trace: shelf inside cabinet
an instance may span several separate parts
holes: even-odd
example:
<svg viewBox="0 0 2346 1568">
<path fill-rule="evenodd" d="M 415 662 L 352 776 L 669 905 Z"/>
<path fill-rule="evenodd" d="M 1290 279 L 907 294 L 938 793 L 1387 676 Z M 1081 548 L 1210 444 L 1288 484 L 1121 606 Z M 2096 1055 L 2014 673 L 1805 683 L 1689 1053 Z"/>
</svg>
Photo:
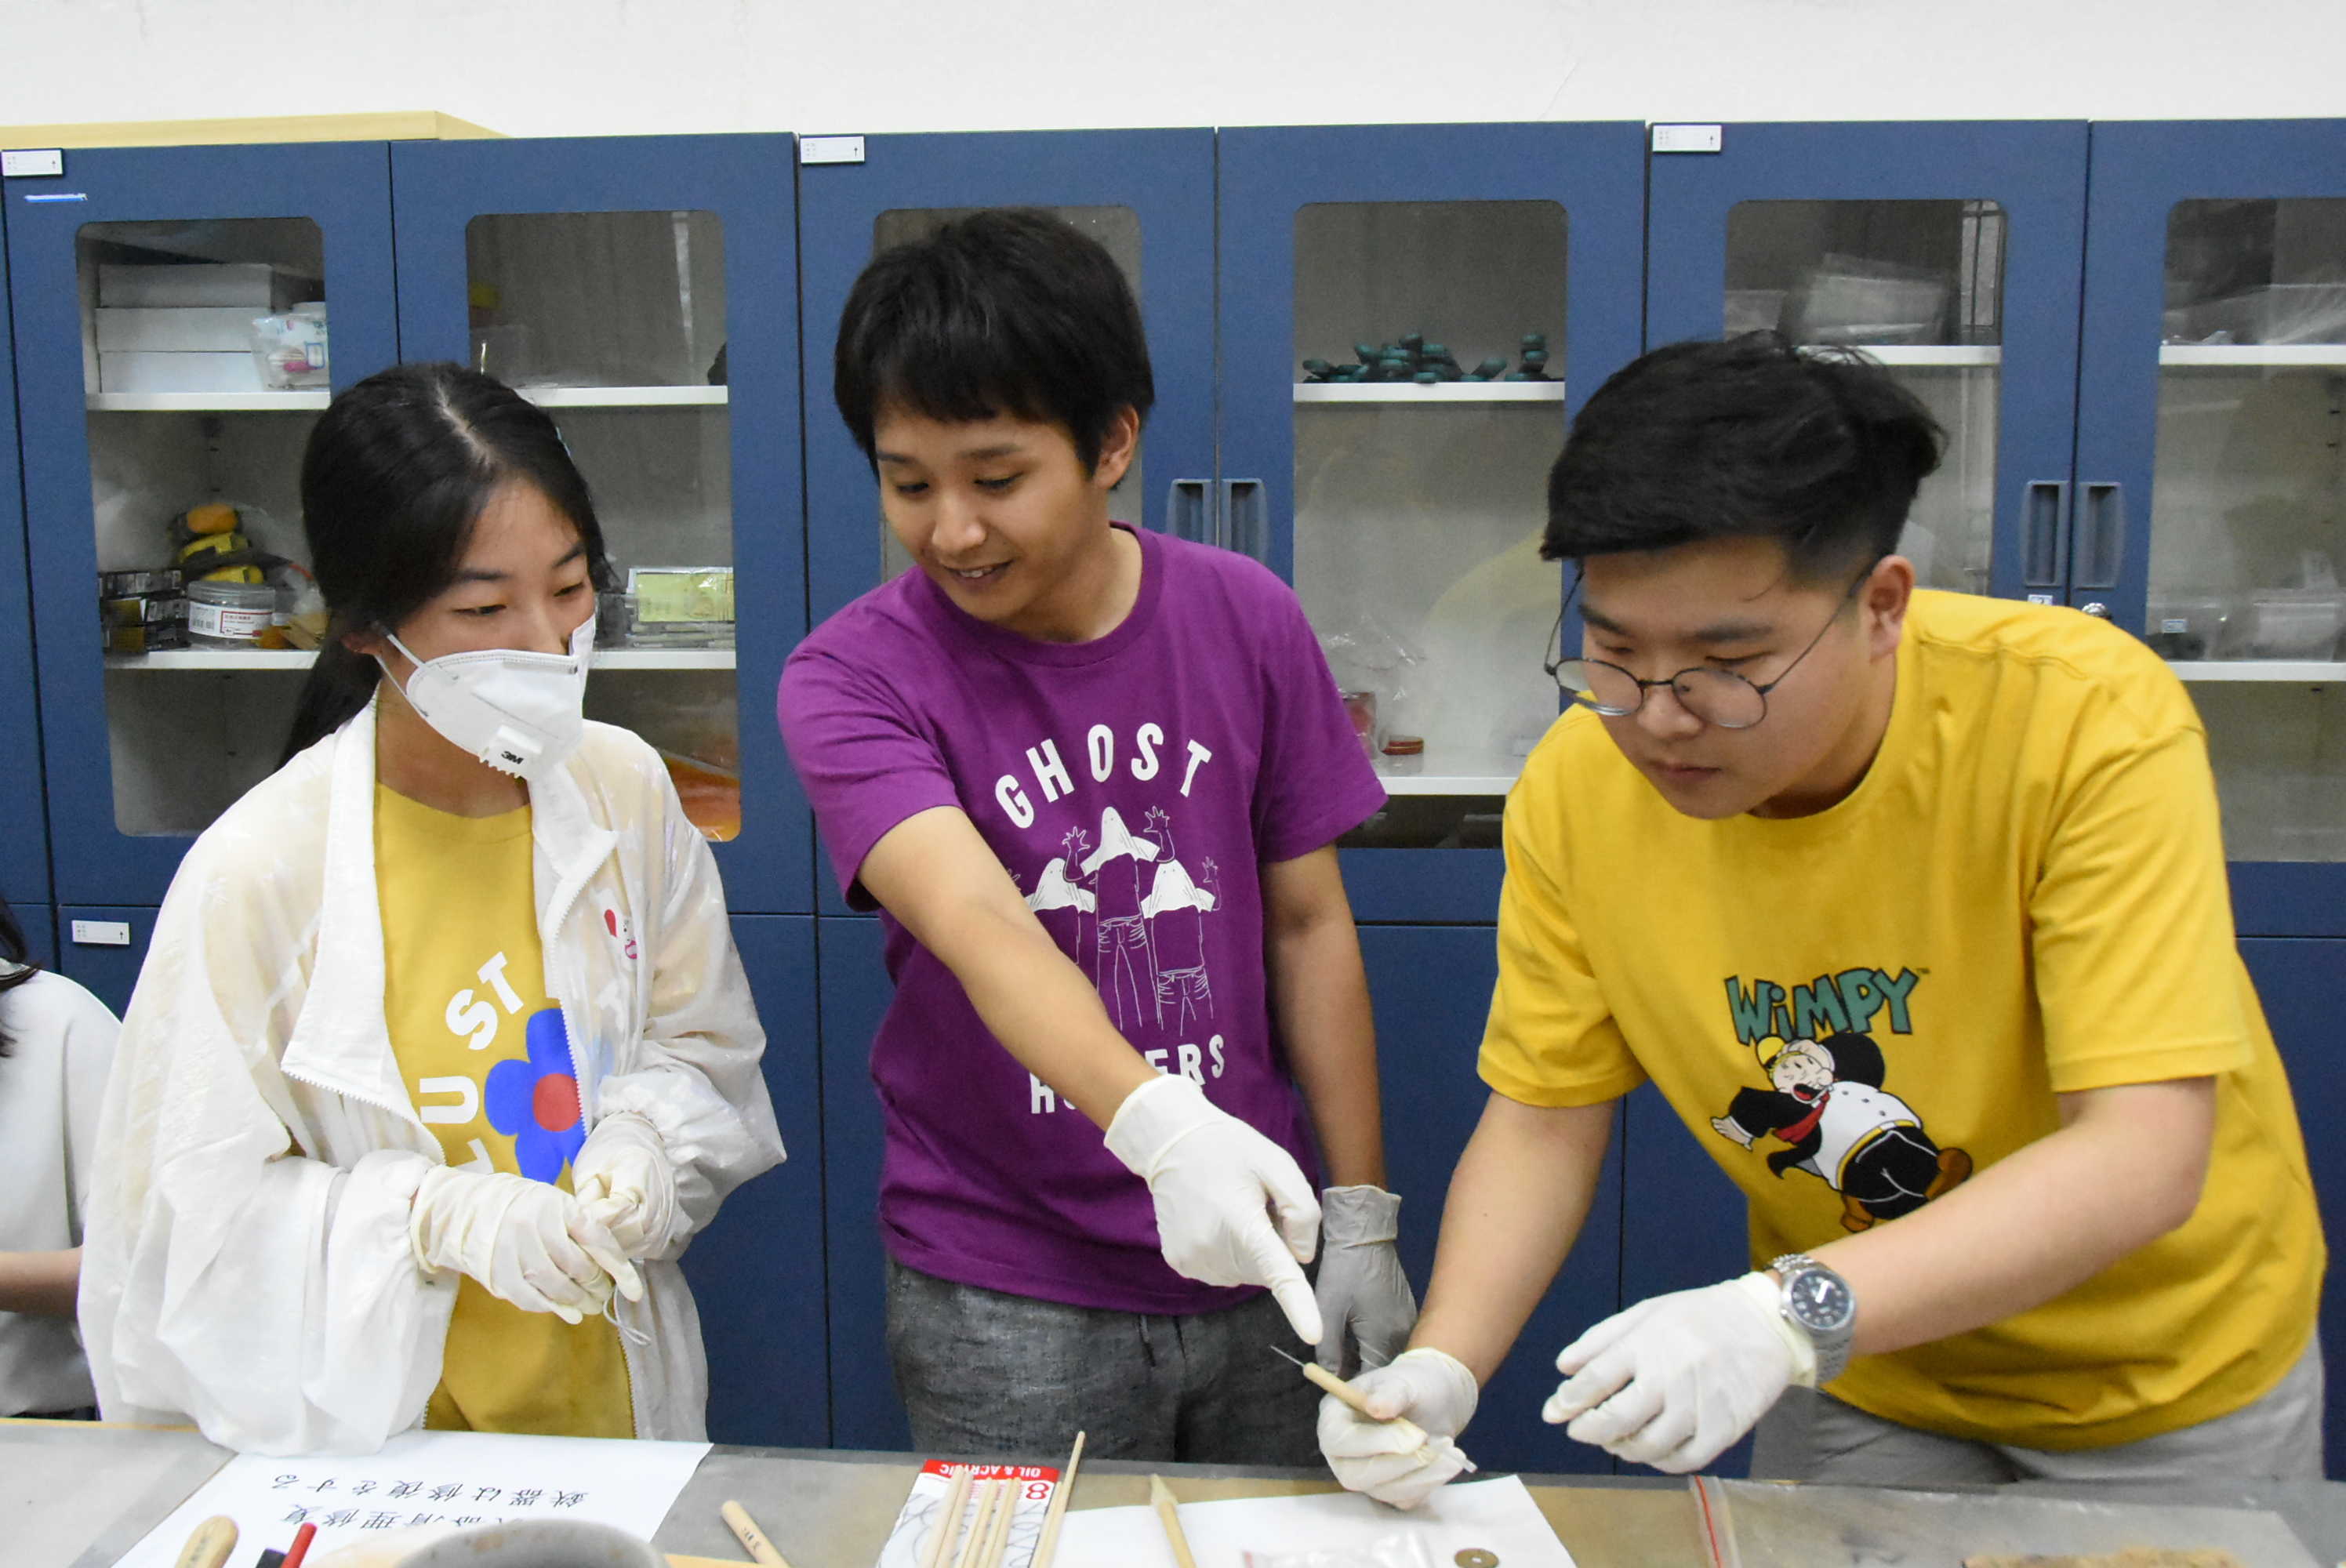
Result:
<svg viewBox="0 0 2346 1568">
<path fill-rule="evenodd" d="M 560 387 L 516 387 L 522 396 L 543 408 L 699 406 L 723 406 L 729 402 L 728 386 Z"/>
<path fill-rule="evenodd" d="M 1461 770 L 1410 775 L 1388 774 L 1380 769 L 1379 779 L 1389 796 L 1487 797 L 1506 795 L 1516 782 L 1524 761 L 1523 758 L 1464 757 L 1452 759 L 1452 766 Z"/>
<path fill-rule="evenodd" d="M 1566 400 L 1566 383 L 1561 381 L 1538 382 L 1459 382 L 1423 385 L 1412 382 L 1300 382 L 1293 386 L 1294 402 L 1560 402 Z"/>
<path fill-rule="evenodd" d="M 312 661 L 312 652 L 295 649 L 234 649 L 192 648 L 128 656 L 107 656 L 104 665 L 110 670 L 180 670 L 211 671 L 306 668 Z M 642 670 L 729 670 L 735 667 L 736 656 L 733 648 L 623 648 L 597 650 L 593 666 L 599 669 Z"/>
<path fill-rule="evenodd" d="M 2160 348 L 2159 361 L 2162 367 L 2201 367 L 2331 368 L 2346 370 L 2346 344 L 2216 344 L 2165 345 Z"/>
<path fill-rule="evenodd" d="M 2246 659 L 2231 660 L 2169 661 L 2170 668 L 2185 682 L 2256 682 L 2305 684 L 2346 683 L 2346 661 Z"/>
<path fill-rule="evenodd" d="M 1884 366 L 1895 368 L 1994 368 L 2001 365 L 2001 345 L 1882 345 L 1859 343 L 1844 345 L 1803 344 L 1803 350 L 1814 351 L 1822 348 L 1851 348 L 1864 353 Z"/>
<path fill-rule="evenodd" d="M 247 392 L 120 392 L 87 394 L 85 404 L 89 412 L 312 412 L 325 410 L 331 400 L 331 392 L 321 389 L 309 391 L 264 391 Z"/>
</svg>

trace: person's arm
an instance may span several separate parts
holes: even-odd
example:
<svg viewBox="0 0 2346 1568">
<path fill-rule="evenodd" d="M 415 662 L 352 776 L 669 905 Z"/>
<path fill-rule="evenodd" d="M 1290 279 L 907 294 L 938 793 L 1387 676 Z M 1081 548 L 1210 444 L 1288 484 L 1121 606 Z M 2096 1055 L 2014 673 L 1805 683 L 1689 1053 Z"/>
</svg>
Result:
<svg viewBox="0 0 2346 1568">
<path fill-rule="evenodd" d="M 60 1250 L 0 1253 L 0 1311 L 69 1319 L 75 1316 L 80 1268 L 80 1248 Z"/>
<path fill-rule="evenodd" d="M 1565 1261 L 1586 1218 L 1600 1177 L 1616 1102 L 1558 1109 L 1528 1105 L 1494 1092 L 1451 1180 L 1430 1288 L 1411 1345 L 1440 1349 L 1465 1365 L 1481 1383 L 1494 1374 Z"/>
<path fill-rule="evenodd" d="M 983 1022 L 1014 1058 L 1105 1130 L 1127 1095 L 1158 1074 L 1116 1030 L 1094 984 L 1046 932 L 972 821 L 958 809 L 937 808 L 917 813 L 891 830 L 869 851 L 856 875 L 867 891 L 957 978 Z"/>
<path fill-rule="evenodd" d="M 1332 844 L 1290 860 L 1265 863 L 1260 869 L 1265 942 L 1272 1012 L 1315 1130 L 1331 1186 L 1383 1186 L 1386 1180 L 1374 1031 L 1358 936 Z"/>
<path fill-rule="evenodd" d="M 862 886 L 956 977 L 982 1022 L 1014 1058 L 1104 1130 L 1108 1149 L 1149 1186 L 1164 1258 L 1178 1273 L 1213 1286 L 1261 1285 L 1270 1288 L 1300 1338 L 1316 1346 L 1323 1337 L 1321 1315 L 1300 1263 L 1313 1256 L 1321 1216 L 1318 1202 L 1291 1156 L 1258 1131 L 1212 1105 L 1189 1078 L 1161 1074 L 1129 1045 L 1110 1021 L 1093 982 L 1056 945 L 968 817 L 956 808 L 938 807 L 912 815 L 879 839 L 855 874 Z"/>
<path fill-rule="evenodd" d="M 2045 1303 L 2186 1222 L 2198 1202 L 2214 1141 L 2215 1082 L 2202 1077 L 2084 1091 L 2057 1096 L 2063 1126 L 1981 1171 L 1960 1186 L 1892 1224 L 1817 1248 L 1810 1255 L 1848 1279 L 1858 1303 L 1853 1354 L 1886 1353 L 1986 1326 Z"/>
</svg>

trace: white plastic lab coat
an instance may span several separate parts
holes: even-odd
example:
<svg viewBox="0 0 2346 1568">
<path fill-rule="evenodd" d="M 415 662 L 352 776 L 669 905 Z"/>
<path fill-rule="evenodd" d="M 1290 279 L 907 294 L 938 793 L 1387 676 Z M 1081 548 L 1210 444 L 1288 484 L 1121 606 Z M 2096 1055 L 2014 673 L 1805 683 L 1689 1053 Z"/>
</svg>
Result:
<svg viewBox="0 0 2346 1568">
<path fill-rule="evenodd" d="M 101 1121 L 78 1308 L 101 1410 L 108 1420 L 195 1423 L 216 1443 L 260 1453 L 369 1451 L 420 1422 L 440 1372 L 458 1276 L 419 1270 L 407 1235 L 412 1196 L 443 1150 L 411 1105 L 385 1024 L 383 946 L 373 860 L 374 716 L 372 707 L 249 792 L 196 841 L 173 880 L 127 1016 Z M 764 1040 L 730 932 L 714 856 L 685 817 L 658 755 L 628 731 L 590 723 L 577 754 L 532 793 L 535 881 L 548 996 L 562 1003 L 587 1125 L 623 1110 L 648 1117 L 670 1154 L 678 1199 L 673 1231 L 653 1252 L 640 1304 L 615 1298 L 640 1438 L 701 1439 L 708 1382 L 696 1308 L 675 1258 L 730 1189 L 784 1157 L 759 1064 Z"/>
</svg>

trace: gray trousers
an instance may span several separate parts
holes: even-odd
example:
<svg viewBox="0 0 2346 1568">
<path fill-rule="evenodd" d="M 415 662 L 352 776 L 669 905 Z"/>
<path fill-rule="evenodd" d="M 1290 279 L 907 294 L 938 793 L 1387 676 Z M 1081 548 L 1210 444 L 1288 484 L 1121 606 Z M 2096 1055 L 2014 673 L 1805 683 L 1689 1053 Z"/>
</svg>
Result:
<svg viewBox="0 0 2346 1568">
<path fill-rule="evenodd" d="M 886 1339 L 917 1451 L 939 1457 L 1063 1457 L 1079 1429 L 1086 1432 L 1086 1458 L 1324 1468 L 1316 1440 L 1317 1390 L 1269 1347 L 1309 1357 L 1269 1293 L 1224 1310 L 1188 1316 L 1143 1315 L 1068 1306 L 944 1281 L 892 1260 L 888 1265 Z"/>
<path fill-rule="evenodd" d="M 1756 1429 L 1750 1474 L 1755 1479 L 1920 1489 L 1961 1482 L 2000 1483 L 2024 1480 L 2098 1481 L 2321 1480 L 2323 1476 L 2324 1368 L 2317 1338 L 2278 1385 L 2247 1407 L 2206 1422 L 2129 1443 L 2077 1451 L 2050 1451 L 1974 1441 L 1908 1427 L 1860 1410 L 1824 1392 L 1797 1388 L 1789 1390 Z"/>
</svg>

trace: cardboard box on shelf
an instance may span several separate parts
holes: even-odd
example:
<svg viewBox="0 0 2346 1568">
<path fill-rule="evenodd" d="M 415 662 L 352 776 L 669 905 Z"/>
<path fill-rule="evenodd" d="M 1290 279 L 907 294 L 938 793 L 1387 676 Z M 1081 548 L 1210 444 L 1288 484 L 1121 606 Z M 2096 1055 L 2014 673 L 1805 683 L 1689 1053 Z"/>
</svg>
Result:
<svg viewBox="0 0 2346 1568">
<path fill-rule="evenodd" d="M 209 262 L 172 265 L 101 263 L 98 269 L 98 305 L 102 308 L 251 307 L 261 312 L 294 303 L 296 280 L 260 262 Z"/>
<path fill-rule="evenodd" d="M 99 392 L 107 393 L 214 392 L 252 392 L 263 390 L 253 355 L 248 349 L 233 352 L 186 352 L 122 351 L 99 353 Z"/>
<path fill-rule="evenodd" d="M 194 352 L 250 351 L 255 319 L 265 312 L 250 306 L 159 308 L 98 308 L 95 312 L 97 346 L 101 353 L 130 351 Z"/>
</svg>

